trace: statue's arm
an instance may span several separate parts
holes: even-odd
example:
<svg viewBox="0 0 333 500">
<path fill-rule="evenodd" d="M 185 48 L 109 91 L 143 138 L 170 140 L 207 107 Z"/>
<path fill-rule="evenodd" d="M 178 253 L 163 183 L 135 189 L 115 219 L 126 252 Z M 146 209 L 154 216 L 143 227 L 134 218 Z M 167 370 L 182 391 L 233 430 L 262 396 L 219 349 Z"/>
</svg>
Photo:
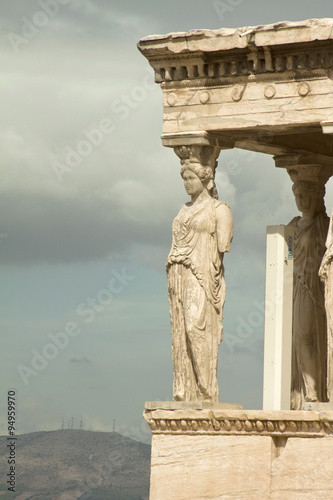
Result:
<svg viewBox="0 0 333 500">
<path fill-rule="evenodd" d="M 326 251 L 323 258 L 319 271 L 319 275 L 321 279 L 324 283 L 328 279 L 329 271 L 330 273 L 329 268 L 331 264 L 333 261 L 333 209 L 330 221 L 329 229 L 327 234 L 326 245 L 327 250 Z"/>
<path fill-rule="evenodd" d="M 333 249 L 333 208 L 329 224 L 329 227 L 327 235 L 326 244 L 326 248 L 329 249 L 329 248 Z"/>
<path fill-rule="evenodd" d="M 217 236 L 218 250 L 222 253 L 230 251 L 230 245 L 233 238 L 233 219 L 231 211 L 228 205 L 224 203 L 219 203 L 216 209 L 216 226 Z"/>
</svg>

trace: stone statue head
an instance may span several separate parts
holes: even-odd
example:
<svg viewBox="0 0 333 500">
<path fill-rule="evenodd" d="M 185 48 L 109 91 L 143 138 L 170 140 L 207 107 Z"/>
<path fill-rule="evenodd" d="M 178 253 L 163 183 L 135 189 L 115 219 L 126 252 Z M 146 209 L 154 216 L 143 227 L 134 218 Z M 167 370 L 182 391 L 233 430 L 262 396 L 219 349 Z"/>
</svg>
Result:
<svg viewBox="0 0 333 500">
<path fill-rule="evenodd" d="M 184 174 L 186 171 L 190 171 L 194 173 L 200 180 L 202 184 L 204 189 L 207 189 L 208 193 L 214 198 L 218 199 L 218 195 L 216 187 L 214 180 L 214 174 L 212 170 L 209 166 L 205 167 L 199 163 L 189 162 L 184 162 L 181 168 L 181 175 L 184 179 Z"/>
<path fill-rule="evenodd" d="M 292 189 L 295 196 L 296 204 L 298 209 L 302 212 L 303 216 L 313 217 L 322 213 L 326 214 L 326 211 L 324 202 L 325 190 L 325 186 L 321 183 L 313 181 L 305 180 L 297 180 L 293 185 Z"/>
</svg>

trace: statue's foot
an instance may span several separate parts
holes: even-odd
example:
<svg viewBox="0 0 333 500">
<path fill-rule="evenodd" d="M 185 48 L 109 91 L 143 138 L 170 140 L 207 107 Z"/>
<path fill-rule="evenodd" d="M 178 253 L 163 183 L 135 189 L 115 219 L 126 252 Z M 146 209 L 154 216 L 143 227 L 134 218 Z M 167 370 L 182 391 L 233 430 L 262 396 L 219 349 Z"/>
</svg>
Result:
<svg viewBox="0 0 333 500">
<path fill-rule="evenodd" d="M 186 396 L 182 395 L 176 394 L 178 395 L 174 395 L 173 400 L 174 401 L 185 401 L 185 397 Z"/>
</svg>

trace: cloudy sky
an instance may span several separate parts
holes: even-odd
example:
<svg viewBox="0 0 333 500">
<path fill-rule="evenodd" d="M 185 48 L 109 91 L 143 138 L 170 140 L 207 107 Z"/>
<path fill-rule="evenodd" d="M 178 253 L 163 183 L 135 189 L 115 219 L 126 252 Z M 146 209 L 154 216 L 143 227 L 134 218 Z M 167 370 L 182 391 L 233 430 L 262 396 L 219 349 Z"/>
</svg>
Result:
<svg viewBox="0 0 333 500">
<path fill-rule="evenodd" d="M 6 393 L 13 387 L 17 393 L 18 429 L 19 433 L 57 429 L 73 417 L 76 428 L 82 416 L 84 429 L 112 430 L 114 420 L 119 431 L 140 439 L 148 439 L 141 415 L 145 400 L 170 400 L 172 396 L 171 344 L 165 263 L 171 242 L 171 222 L 187 198 L 179 174 L 180 164 L 173 151 L 161 146 L 162 104 L 160 87 L 153 83 L 153 72 L 135 45 L 144 36 L 192 29 L 251 26 L 287 20 L 294 21 L 317 17 L 333 17 L 332 0 L 267 1 L 247 0 L 206 1 L 110 0 L 13 0 L 1 2 L 1 65 L 2 111 L 0 116 L 1 186 L 0 256 L 1 262 L 1 367 L 0 432 L 6 434 Z M 220 198 L 230 204 L 234 215 L 235 235 L 231 253 L 225 258 L 227 289 L 224 326 L 225 336 L 219 355 L 220 401 L 243 404 L 245 408 L 262 408 L 263 330 L 262 302 L 264 298 L 265 246 L 265 226 L 285 223 L 298 214 L 291 191 L 291 182 L 284 170 L 276 169 L 271 157 L 244 151 L 221 152 L 217 177 Z M 333 204 L 333 187 L 329 182 L 326 199 L 329 212 Z M 256 327 L 249 326 L 249 317 L 256 310 Z M 246 335 L 240 336 L 244 324 L 248 325 Z"/>
</svg>

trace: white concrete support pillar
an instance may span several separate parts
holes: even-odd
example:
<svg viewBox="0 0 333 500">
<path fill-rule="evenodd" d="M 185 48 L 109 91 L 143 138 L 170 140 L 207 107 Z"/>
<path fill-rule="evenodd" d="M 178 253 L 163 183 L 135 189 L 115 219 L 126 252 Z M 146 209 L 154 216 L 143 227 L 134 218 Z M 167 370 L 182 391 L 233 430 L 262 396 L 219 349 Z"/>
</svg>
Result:
<svg viewBox="0 0 333 500">
<path fill-rule="evenodd" d="M 290 410 L 291 375 L 292 333 L 293 289 L 293 257 L 292 253 L 294 228 L 288 226 L 267 226 L 266 271 L 265 316 L 264 376 L 263 403 L 263 410 Z"/>
</svg>

